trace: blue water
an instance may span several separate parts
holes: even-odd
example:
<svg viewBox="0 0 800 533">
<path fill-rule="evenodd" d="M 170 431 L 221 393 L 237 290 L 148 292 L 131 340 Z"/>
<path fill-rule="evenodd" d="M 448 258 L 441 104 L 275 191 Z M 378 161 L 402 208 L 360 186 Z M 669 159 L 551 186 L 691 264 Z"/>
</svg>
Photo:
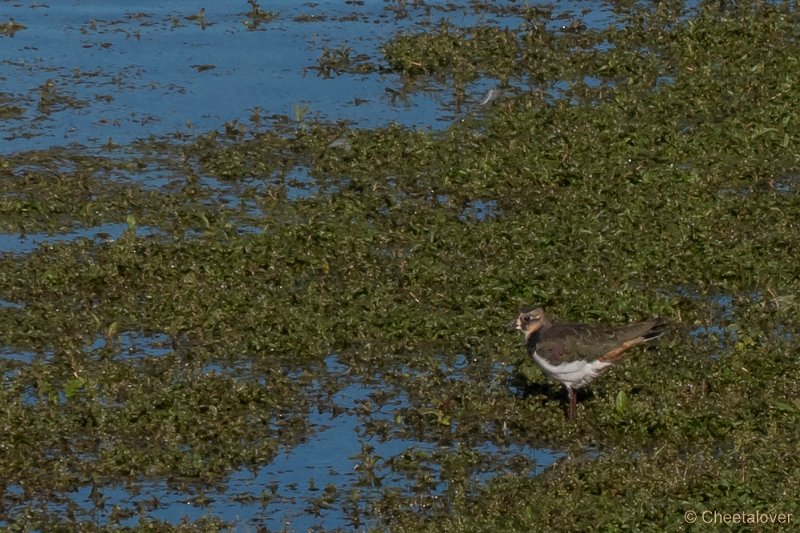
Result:
<svg viewBox="0 0 800 533">
<path fill-rule="evenodd" d="M 0 154 L 76 143 L 89 147 L 101 146 L 110 140 L 117 144 L 173 132 L 185 134 L 204 133 L 236 119 L 246 123 L 255 111 L 265 117 L 275 114 L 292 116 L 296 108 L 306 107 L 310 117 L 348 121 L 361 128 L 396 123 L 418 127 L 444 127 L 459 116 L 451 107 L 448 95 L 436 90 L 423 91 L 398 100 L 386 90 L 402 88 L 402 80 L 396 74 L 335 75 L 324 79 L 313 70 L 324 48 L 350 47 L 352 57 L 364 53 L 373 64 L 383 64 L 380 45 L 393 34 L 426 31 L 443 19 L 463 27 L 486 23 L 516 28 L 521 20 L 473 10 L 467 5 L 455 10 L 444 2 L 427 2 L 430 8 L 408 9 L 406 17 L 398 17 L 393 2 L 367 1 L 360 5 L 331 0 L 310 3 L 285 0 L 262 1 L 262 8 L 278 16 L 250 30 L 247 2 L 206 2 L 195 0 L 174 0 L 170 2 L 130 1 L 123 4 L 98 0 L 61 0 L 48 3 L 0 2 L 0 21 L 14 20 L 27 26 L 12 37 L 1 37 L 5 60 L 0 62 L 0 79 L 4 80 L 2 91 L 21 99 L 27 105 L 23 118 L 0 121 Z M 579 18 L 591 28 L 601 28 L 613 22 L 613 12 L 602 2 L 564 1 L 555 6 L 549 26 L 555 30 Z M 482 79 L 468 86 L 468 104 L 475 108 L 497 81 Z M 73 106 L 56 105 L 49 114 L 39 107 L 47 82 L 56 95 L 71 98 Z M 204 7 L 208 26 L 186 19 Z M 296 21 L 301 14 L 311 16 L 309 23 Z M 517 2 L 498 2 L 505 5 L 519 6 Z"/>
<path fill-rule="evenodd" d="M 127 223 L 109 223 L 94 227 L 77 229 L 70 231 L 55 234 L 45 233 L 17 234 L 6 234 L 0 233 L 0 253 L 25 253 L 33 251 L 46 244 L 73 241 L 80 238 L 84 238 L 92 240 L 109 241 L 118 240 L 128 229 Z M 144 226 L 139 226 L 134 229 L 137 236 L 155 235 L 160 233 L 158 230 Z"/>
<path fill-rule="evenodd" d="M 418 31 L 446 17 L 465 26 L 486 20 L 486 16 L 465 12 L 411 10 L 409 17 L 398 19 L 385 2 L 370 1 L 358 5 L 335 1 L 308 3 L 287 0 L 263 2 L 263 9 L 277 13 L 276 20 L 262 23 L 257 30 L 247 29 L 249 5 L 245 2 L 202 2 L 195 0 L 174 0 L 170 2 L 132 1 L 123 4 L 99 0 L 61 1 L 48 3 L 0 2 L 0 21 L 14 20 L 27 26 L 12 37 L 2 37 L 5 61 L 0 61 L 0 75 L 5 93 L 21 98 L 28 104 L 22 119 L 0 121 L 0 154 L 77 143 L 87 146 L 102 145 L 111 139 L 118 144 L 169 132 L 202 133 L 234 120 L 246 122 L 256 109 L 266 116 L 277 114 L 292 116 L 295 106 L 306 106 L 311 117 L 350 121 L 362 128 L 396 122 L 416 126 L 446 125 L 452 117 L 441 105 L 439 95 L 428 93 L 411 96 L 407 102 L 394 102 L 385 88 L 402 85 L 396 74 L 340 75 L 324 79 L 308 68 L 315 67 L 324 47 L 335 49 L 343 44 L 353 49 L 352 56 L 364 52 L 374 63 L 380 63 L 380 45 L 387 36 L 401 31 Z M 55 106 L 49 115 L 38 107 L 42 99 L 39 91 L 49 82 L 56 95 L 72 98 L 75 107 Z M 184 17 L 197 13 L 204 6 L 209 24 L 205 27 Z M 299 14 L 319 17 L 310 23 L 294 21 Z M 200 72 L 198 65 L 214 67 Z"/>
</svg>

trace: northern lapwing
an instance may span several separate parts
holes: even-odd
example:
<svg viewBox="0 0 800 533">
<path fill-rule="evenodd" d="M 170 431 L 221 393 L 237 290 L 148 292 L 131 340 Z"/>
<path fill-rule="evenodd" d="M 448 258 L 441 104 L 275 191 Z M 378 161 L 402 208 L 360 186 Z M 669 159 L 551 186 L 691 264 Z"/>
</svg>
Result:
<svg viewBox="0 0 800 533">
<path fill-rule="evenodd" d="M 576 391 L 590 383 L 606 369 L 620 362 L 628 350 L 638 345 L 662 336 L 668 323 L 660 317 L 643 322 L 617 326 L 608 326 L 577 323 L 552 323 L 540 306 L 521 310 L 516 320 L 509 325 L 509 331 L 518 330 L 524 334 L 528 353 L 547 375 L 564 385 L 569 397 L 569 417 L 572 421 L 576 416 Z"/>
</svg>

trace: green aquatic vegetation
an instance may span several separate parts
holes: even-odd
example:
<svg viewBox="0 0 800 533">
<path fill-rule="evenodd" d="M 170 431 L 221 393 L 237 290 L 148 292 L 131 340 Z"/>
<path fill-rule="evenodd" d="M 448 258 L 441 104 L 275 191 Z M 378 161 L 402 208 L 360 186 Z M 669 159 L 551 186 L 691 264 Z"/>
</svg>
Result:
<svg viewBox="0 0 800 533">
<path fill-rule="evenodd" d="M 332 49 L 325 47 L 317 60 L 317 64 L 310 68 L 317 71 L 321 77 L 327 78 L 344 73 L 353 73 L 368 74 L 374 70 L 374 66 L 368 61 L 369 57 L 364 54 L 353 54 L 353 48 L 341 44 L 338 48 Z"/>
<path fill-rule="evenodd" d="M 17 22 L 10 18 L 6 21 L 0 23 L 0 35 L 12 37 L 19 31 L 23 30 L 27 28 L 24 24 Z"/>
<path fill-rule="evenodd" d="M 411 75 L 449 73 L 459 80 L 469 80 L 477 78 L 481 74 L 490 74 L 507 79 L 514 69 L 520 53 L 519 43 L 515 35 L 508 30 L 481 26 L 463 30 L 443 21 L 434 32 L 428 32 L 411 35 L 400 35 L 387 44 L 384 49 L 384 56 L 390 68 Z"/>
<path fill-rule="evenodd" d="M 7 98 L 0 94 L 0 120 L 6 120 L 20 118 L 26 113 L 24 108 L 13 104 L 13 99 Z"/>
<path fill-rule="evenodd" d="M 355 379 L 379 381 L 381 390 L 360 402 L 354 413 L 363 421 L 360 488 L 377 487 L 387 468 L 409 480 L 414 490 L 353 493 L 345 486 L 318 492 L 317 506 L 352 504 L 354 521 L 366 519 L 356 500 L 370 498 L 369 517 L 403 531 L 632 529 L 643 522 L 665 530 L 683 529 L 685 510 L 773 509 L 796 513 L 795 428 L 800 407 L 797 396 L 798 194 L 780 185 L 797 174 L 797 11 L 767 6 L 750 13 L 703 10 L 689 18 L 681 10 L 630 11 L 624 28 L 571 31 L 439 28 L 439 32 L 387 42 L 387 64 L 412 76 L 527 76 L 539 85 L 582 74 L 604 80 L 544 99 L 533 89 L 435 132 L 395 126 L 367 129 L 280 116 L 266 124 L 227 123 L 225 128 L 181 143 L 154 140 L 92 156 L 56 150 L 0 157 L 2 226 L 5 232 L 57 231 L 115 222 L 128 227 L 117 239 L 80 239 L 0 257 L 0 297 L 0 334 L 4 356 L 2 397 L 0 478 L 35 489 L 66 491 L 82 485 L 160 479 L 212 487 L 240 467 L 256 468 L 312 435 L 308 411 L 336 411 L 330 396 Z M 582 393 L 577 425 L 564 418 L 562 392 L 527 361 L 520 338 L 502 331 L 519 306 L 536 302 L 563 320 L 622 322 L 662 314 L 674 324 L 655 350 L 640 351 Z M 470 476 L 483 462 L 472 449 L 486 442 L 564 450 L 567 455 L 538 477 L 530 476 L 530 464 L 479 485 Z M 390 458 L 378 457 L 368 438 L 436 442 L 437 452 L 415 449 Z M 157 356 L 125 347 L 127 335 L 164 336 L 164 351 Z M 21 527 L 72 523 L 16 513 L 8 519 Z M 120 178 L 139 174 L 163 179 L 161 188 Z M 325 366 L 331 353 L 347 371 L 334 377 Z M 305 181 L 302 195 L 291 187 L 298 171 Z M 452 490 L 434 496 L 432 487 L 444 480 Z M 474 215 L 478 204 L 492 206 L 487 216 Z M 384 406 L 392 416 L 372 417 Z"/>
</svg>

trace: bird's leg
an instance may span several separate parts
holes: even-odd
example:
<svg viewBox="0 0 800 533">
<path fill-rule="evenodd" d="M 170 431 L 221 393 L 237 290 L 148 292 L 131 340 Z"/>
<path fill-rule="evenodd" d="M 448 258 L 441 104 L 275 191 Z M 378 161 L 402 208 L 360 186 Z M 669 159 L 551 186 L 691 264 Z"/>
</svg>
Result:
<svg viewBox="0 0 800 533">
<path fill-rule="evenodd" d="M 568 393 L 569 401 L 569 420 L 575 420 L 576 416 L 576 393 L 571 387 L 567 386 L 566 388 Z"/>
</svg>

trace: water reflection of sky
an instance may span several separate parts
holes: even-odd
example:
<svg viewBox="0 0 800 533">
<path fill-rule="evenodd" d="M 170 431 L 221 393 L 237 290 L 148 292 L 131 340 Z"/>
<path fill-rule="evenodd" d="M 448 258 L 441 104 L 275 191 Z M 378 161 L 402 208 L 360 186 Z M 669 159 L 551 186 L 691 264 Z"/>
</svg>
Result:
<svg viewBox="0 0 800 533">
<path fill-rule="evenodd" d="M 61 242 L 69 242 L 84 238 L 101 242 L 119 239 L 129 228 L 127 223 L 110 223 L 95 227 L 77 229 L 67 232 L 54 234 L 48 233 L 12 234 L 0 233 L 0 253 L 27 253 L 38 249 L 43 245 Z M 159 233 L 156 229 L 145 227 L 138 227 L 133 230 L 138 236 L 155 235 Z"/>
<path fill-rule="evenodd" d="M 256 107 L 266 114 L 292 114 L 295 105 L 307 106 L 311 117 L 350 121 L 359 127 L 396 123 L 427 127 L 445 126 L 455 117 L 436 92 L 427 91 L 396 100 L 385 89 L 401 85 L 395 74 L 344 75 L 323 79 L 312 70 L 324 47 L 334 49 L 345 43 L 355 54 L 366 53 L 372 62 L 381 64 L 380 44 L 397 32 L 424 31 L 441 19 L 462 26 L 488 23 L 517 28 L 520 20 L 464 9 L 452 10 L 434 1 L 429 9 L 408 9 L 408 17 L 398 18 L 391 2 L 366 1 L 362 4 L 331 1 L 304 3 L 286 0 L 263 2 L 263 9 L 277 13 L 277 18 L 251 30 L 246 27 L 247 2 L 207 2 L 180 0 L 159 4 L 141 1 L 121 4 L 96 0 L 78 0 L 47 3 L 1 3 L 0 20 L 12 19 L 27 26 L 12 37 L 2 37 L 6 60 L 0 62 L 0 78 L 4 79 L 3 92 L 26 105 L 22 118 L 0 121 L 1 153 L 76 143 L 88 146 L 101 145 L 112 139 L 116 144 L 177 131 L 198 133 L 214 129 L 231 120 L 246 121 Z M 603 27 L 611 17 L 602 5 L 587 6 L 585 2 L 561 2 L 555 13 L 580 14 L 591 27 Z M 74 106 L 54 105 L 48 114 L 41 109 L 42 89 L 50 79 L 55 95 L 68 99 Z M 470 101 L 478 104 L 495 82 L 486 79 L 470 85 Z M 197 21 L 185 19 L 205 7 L 208 24 L 204 30 Z M 555 29 L 568 23 L 568 18 L 553 18 Z M 295 20 L 299 15 L 312 15 L 306 23 Z"/>
</svg>

